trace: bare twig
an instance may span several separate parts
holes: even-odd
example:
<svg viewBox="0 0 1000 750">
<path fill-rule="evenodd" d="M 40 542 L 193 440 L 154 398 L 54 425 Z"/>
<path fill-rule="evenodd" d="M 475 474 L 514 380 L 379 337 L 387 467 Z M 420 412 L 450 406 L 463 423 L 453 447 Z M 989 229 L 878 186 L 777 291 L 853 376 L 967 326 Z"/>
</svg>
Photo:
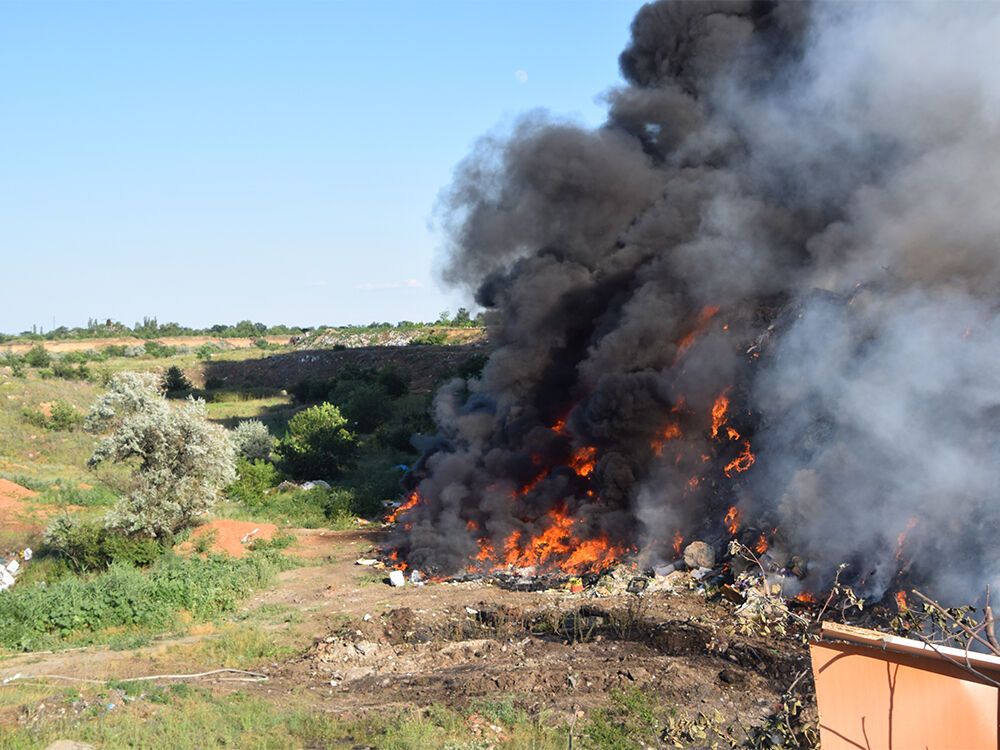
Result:
<svg viewBox="0 0 1000 750">
<path fill-rule="evenodd" d="M 912 592 L 926 604 L 935 609 L 948 620 L 961 630 L 971 639 L 976 641 L 988 649 L 995 655 L 1000 656 L 1000 650 L 995 649 L 991 643 L 976 632 L 950 614 L 944 607 L 914 588 Z"/>
<path fill-rule="evenodd" d="M 986 636 L 996 653 L 1000 655 L 1000 644 L 995 633 L 995 620 L 990 600 L 990 589 L 987 584 L 986 593 L 986 600 L 984 610 L 984 629 Z"/>
</svg>

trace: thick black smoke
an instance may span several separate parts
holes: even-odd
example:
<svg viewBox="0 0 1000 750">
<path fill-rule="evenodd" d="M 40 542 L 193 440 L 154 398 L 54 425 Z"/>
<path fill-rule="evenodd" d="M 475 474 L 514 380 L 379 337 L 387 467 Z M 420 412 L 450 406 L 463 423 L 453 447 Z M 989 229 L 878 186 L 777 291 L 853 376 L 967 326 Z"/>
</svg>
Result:
<svg viewBox="0 0 1000 750">
<path fill-rule="evenodd" d="M 722 540 L 725 509 L 739 507 L 742 533 L 773 535 L 775 555 L 797 554 L 809 562 L 808 586 L 821 586 L 840 562 L 850 563 L 869 592 L 882 593 L 901 571 L 949 594 L 966 594 L 997 578 L 997 535 L 1000 530 L 1000 286 L 1000 101 L 995 42 L 1000 36 L 997 6 L 732 2 L 656 2 L 639 10 L 620 64 L 626 84 L 608 93 L 608 122 L 592 131 L 536 113 L 524 118 L 509 137 L 484 139 L 459 169 L 443 203 L 450 245 L 449 281 L 470 287 L 493 314 L 493 354 L 479 379 L 447 385 L 434 404 L 441 434 L 412 477 L 421 502 L 406 514 L 394 544 L 412 566 L 436 572 L 457 573 L 486 551 L 545 532 L 557 511 L 571 516 L 573 541 L 600 539 L 652 558 L 668 558 L 675 534 Z M 729 397 L 728 424 L 740 438 L 712 434 L 712 405 L 722 393 Z M 725 471 L 750 440 L 756 461 L 747 471 Z M 597 464 L 590 474 L 573 469 L 574 455 L 589 448 Z M 674 425 L 682 438 L 662 437 Z"/>
</svg>

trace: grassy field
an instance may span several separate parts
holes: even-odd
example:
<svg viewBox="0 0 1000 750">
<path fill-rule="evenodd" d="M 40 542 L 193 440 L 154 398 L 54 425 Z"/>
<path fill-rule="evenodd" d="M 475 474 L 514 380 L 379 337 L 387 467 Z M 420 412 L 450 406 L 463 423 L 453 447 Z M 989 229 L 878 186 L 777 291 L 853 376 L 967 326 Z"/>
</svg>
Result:
<svg viewBox="0 0 1000 750">
<path fill-rule="evenodd" d="M 87 703 L 80 716 L 47 721 L 43 727 L 0 732 L 0 750 L 36 749 L 67 735 L 102 748 L 201 750 L 210 747 L 230 747 L 246 749 L 323 748 L 334 750 L 375 747 L 385 750 L 487 750 L 564 750 L 568 745 L 569 728 L 549 725 L 543 717 L 532 718 L 500 699 L 463 712 L 436 705 L 421 710 L 372 713 L 351 719 L 339 717 L 300 705 L 292 695 L 278 704 L 243 690 L 225 696 L 182 684 L 165 686 L 111 683 L 88 701 L 73 689 L 45 690 L 34 687 L 19 687 L 21 701 L 46 702 L 69 709 Z M 579 741 L 573 746 L 585 750 L 595 750 L 603 746 Z"/>
<path fill-rule="evenodd" d="M 7 379 L 0 376 L 0 435 L 4 436 L 0 448 L 0 475 L 15 479 L 25 477 L 30 484 L 50 484 L 59 479 L 66 481 L 85 480 L 88 476 L 85 464 L 93 449 L 94 438 L 79 430 L 65 431 L 52 431 L 26 422 L 22 413 L 27 409 L 37 410 L 40 406 L 62 400 L 76 408 L 82 416 L 101 391 L 100 386 L 93 383 L 53 379 L 43 380 L 32 372 L 24 379 Z"/>
</svg>

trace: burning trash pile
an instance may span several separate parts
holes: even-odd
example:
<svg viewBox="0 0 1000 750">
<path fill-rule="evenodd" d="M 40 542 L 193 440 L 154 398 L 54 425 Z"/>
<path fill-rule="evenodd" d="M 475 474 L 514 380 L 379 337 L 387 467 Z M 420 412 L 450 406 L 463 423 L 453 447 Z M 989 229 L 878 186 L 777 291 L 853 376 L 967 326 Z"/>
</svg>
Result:
<svg viewBox="0 0 1000 750">
<path fill-rule="evenodd" d="M 585 577 L 611 570 L 626 560 L 650 571 L 675 562 L 692 539 L 704 541 L 722 558 L 734 539 L 779 571 L 790 596 L 827 590 L 843 564 L 843 581 L 876 600 L 912 583 L 949 598 L 973 597 L 998 577 L 995 530 L 1000 527 L 1000 298 L 1000 215 L 995 205 L 1000 176 L 1000 81 L 990 64 L 1000 13 L 993 7 L 748 2 L 651 3 L 640 9 L 619 62 L 625 83 L 607 92 L 608 121 L 594 130 L 534 112 L 506 134 L 485 138 L 461 166 L 442 200 L 442 224 L 449 238 L 448 281 L 471 290 L 488 313 L 492 353 L 480 377 L 448 383 L 435 398 L 438 435 L 426 439 L 385 552 L 392 565 L 433 579 L 480 575 Z"/>
</svg>

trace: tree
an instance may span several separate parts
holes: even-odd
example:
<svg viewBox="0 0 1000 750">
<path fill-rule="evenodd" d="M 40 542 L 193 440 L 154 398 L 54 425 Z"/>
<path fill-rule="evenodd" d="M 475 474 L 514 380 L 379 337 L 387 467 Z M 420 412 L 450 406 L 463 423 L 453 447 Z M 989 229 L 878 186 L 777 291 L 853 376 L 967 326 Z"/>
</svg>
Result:
<svg viewBox="0 0 1000 750">
<path fill-rule="evenodd" d="M 175 365 L 168 368 L 164 374 L 161 383 L 161 387 L 169 397 L 175 397 L 179 395 L 185 394 L 192 390 L 193 386 L 183 372 L 180 367 Z"/>
<path fill-rule="evenodd" d="M 347 429 L 347 421 L 338 408 L 331 403 L 323 403 L 298 413 L 290 420 L 286 437 L 279 443 L 278 452 L 283 460 L 285 470 L 293 476 L 300 478 L 334 478 L 343 472 L 350 464 L 355 452 L 356 444 L 355 436 Z"/>
<path fill-rule="evenodd" d="M 93 467 L 105 462 L 128 463 L 133 466 L 130 489 L 105 519 L 107 527 L 166 540 L 192 524 L 194 520 L 212 507 L 220 489 L 235 480 L 234 450 L 225 430 L 208 422 L 204 401 L 191 399 L 177 404 L 168 403 L 159 390 L 159 382 L 155 375 L 125 372 L 111 379 L 107 393 L 94 403 L 85 421 L 86 430 L 103 435 L 88 463 Z"/>
<path fill-rule="evenodd" d="M 452 326 L 459 327 L 470 327 L 472 323 L 471 317 L 469 312 L 465 307 L 460 307 L 451 323 Z"/>
</svg>

